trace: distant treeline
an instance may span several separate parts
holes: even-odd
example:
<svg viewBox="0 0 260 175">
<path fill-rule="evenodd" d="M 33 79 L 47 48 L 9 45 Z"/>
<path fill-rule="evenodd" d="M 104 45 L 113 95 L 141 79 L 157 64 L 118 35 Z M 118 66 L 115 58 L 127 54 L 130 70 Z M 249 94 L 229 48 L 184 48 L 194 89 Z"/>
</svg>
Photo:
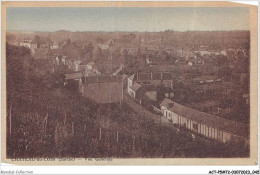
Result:
<svg viewBox="0 0 260 175">
<path fill-rule="evenodd" d="M 161 32 L 74 32 L 62 30 L 54 32 L 32 32 L 28 33 L 24 32 L 7 32 L 7 38 L 14 40 L 15 39 L 21 40 L 25 38 L 34 38 L 35 34 L 43 38 L 48 38 L 54 41 L 60 42 L 69 39 L 72 41 L 76 41 L 80 42 L 85 41 L 94 41 L 98 42 L 102 41 L 106 41 L 110 39 L 120 39 L 131 38 L 130 42 L 134 42 L 138 43 L 139 38 L 150 39 L 158 39 L 158 42 L 162 40 L 164 44 L 171 44 L 177 47 L 186 47 L 190 49 L 192 48 L 196 48 L 202 45 L 210 46 L 212 49 L 234 47 L 232 48 L 242 47 L 249 48 L 250 38 L 250 31 L 190 31 L 180 32 L 168 30 Z"/>
</svg>

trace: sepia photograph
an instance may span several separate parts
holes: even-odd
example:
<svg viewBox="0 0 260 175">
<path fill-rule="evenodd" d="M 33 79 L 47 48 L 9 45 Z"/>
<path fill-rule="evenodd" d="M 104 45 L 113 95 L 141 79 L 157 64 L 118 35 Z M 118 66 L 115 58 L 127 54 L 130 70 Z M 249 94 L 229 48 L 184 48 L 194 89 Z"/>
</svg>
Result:
<svg viewBox="0 0 260 175">
<path fill-rule="evenodd" d="M 108 164 L 118 160 L 155 160 L 202 159 L 206 165 L 208 160 L 218 158 L 227 160 L 256 158 L 244 164 L 255 164 L 257 160 L 257 56 L 257 23 L 252 29 L 252 7 L 233 3 L 225 5 L 205 5 L 197 6 L 193 4 L 180 6 L 152 5 L 140 5 L 136 2 L 124 5 L 117 3 L 108 5 L 62 6 L 58 6 L 39 5 L 18 6 L 5 4 L 5 13 L 4 28 L 2 24 L 2 62 L 2 112 L 2 147 L 2 157 L 14 164 L 24 161 L 52 161 L 65 162 L 84 161 L 88 165 L 92 159 Z M 176 162 L 170 161 L 164 164 L 179 164 Z"/>
</svg>

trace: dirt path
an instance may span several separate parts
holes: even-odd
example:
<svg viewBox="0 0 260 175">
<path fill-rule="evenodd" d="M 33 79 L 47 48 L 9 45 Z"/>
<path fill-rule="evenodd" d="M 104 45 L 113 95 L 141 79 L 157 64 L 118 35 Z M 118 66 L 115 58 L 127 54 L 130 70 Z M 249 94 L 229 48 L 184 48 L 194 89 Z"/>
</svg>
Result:
<svg viewBox="0 0 260 175">
<path fill-rule="evenodd" d="M 171 128 L 175 130 L 176 131 L 177 129 L 173 124 L 162 115 L 158 115 L 154 114 L 147 110 L 142 106 L 136 103 L 132 98 L 127 95 L 129 94 L 124 94 L 124 102 L 130 106 L 134 111 L 138 113 L 142 116 L 148 119 L 152 119 L 154 122 L 155 123 L 163 125 L 161 126 L 166 126 Z"/>
</svg>

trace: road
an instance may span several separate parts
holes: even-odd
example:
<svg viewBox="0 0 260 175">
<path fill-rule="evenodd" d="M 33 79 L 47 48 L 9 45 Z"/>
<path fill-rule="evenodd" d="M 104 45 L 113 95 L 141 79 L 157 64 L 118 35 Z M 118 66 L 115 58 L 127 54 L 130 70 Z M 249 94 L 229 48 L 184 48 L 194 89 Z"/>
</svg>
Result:
<svg viewBox="0 0 260 175">
<path fill-rule="evenodd" d="M 151 119 L 155 122 L 153 123 L 161 124 L 163 126 L 169 127 L 176 131 L 177 131 L 177 128 L 168 120 L 162 115 L 157 115 L 152 113 L 146 109 L 142 106 L 136 103 L 128 94 L 124 94 L 124 99 L 123 99 L 125 103 L 129 105 L 134 111 L 138 113 L 142 116 L 148 119 Z"/>
</svg>

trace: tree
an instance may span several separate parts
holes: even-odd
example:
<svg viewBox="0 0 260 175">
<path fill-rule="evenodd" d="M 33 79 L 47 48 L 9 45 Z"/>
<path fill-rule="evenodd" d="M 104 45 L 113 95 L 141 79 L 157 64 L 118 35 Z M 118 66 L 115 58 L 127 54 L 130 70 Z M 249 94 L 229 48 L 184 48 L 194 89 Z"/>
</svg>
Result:
<svg viewBox="0 0 260 175">
<path fill-rule="evenodd" d="M 66 40 L 66 44 L 68 47 L 71 43 L 71 42 L 70 38 Z"/>
<path fill-rule="evenodd" d="M 87 50 L 89 58 L 92 59 L 93 57 L 94 47 L 91 41 L 89 44 L 88 42 Z"/>
<path fill-rule="evenodd" d="M 217 55 L 215 59 L 215 63 L 218 65 L 224 65 L 227 61 L 228 60 L 226 56 L 222 55 Z"/>
<path fill-rule="evenodd" d="M 96 42 L 99 43 L 103 43 L 104 42 L 103 38 L 98 37 L 97 39 L 96 37 Z"/>
<path fill-rule="evenodd" d="M 102 51 L 100 47 L 96 46 L 93 51 L 93 61 L 99 61 L 102 55 Z"/>
<path fill-rule="evenodd" d="M 42 42 L 40 37 L 37 35 L 35 35 L 33 41 L 33 42 L 37 44 L 37 48 L 39 48 Z"/>
<path fill-rule="evenodd" d="M 232 76 L 232 69 L 227 65 L 224 66 L 220 68 L 219 69 L 217 75 L 220 77 L 224 77 L 225 80 L 230 80 Z"/>
<path fill-rule="evenodd" d="M 6 40 L 9 41 L 14 41 L 16 39 L 15 35 L 9 34 L 6 35 Z"/>
<path fill-rule="evenodd" d="M 245 73 L 241 73 L 240 78 L 240 83 L 244 91 L 245 89 L 245 91 L 248 90 L 249 86 L 249 79 L 247 74 Z"/>
<path fill-rule="evenodd" d="M 125 58 L 126 58 L 128 54 L 128 51 L 125 47 L 121 52 L 121 56 Z"/>
<path fill-rule="evenodd" d="M 63 48 L 62 52 L 63 54 L 68 56 L 68 58 L 70 58 L 77 59 L 81 57 L 81 53 L 80 48 L 78 48 L 74 42 L 70 44 L 66 43 L 68 44 Z"/>
</svg>

